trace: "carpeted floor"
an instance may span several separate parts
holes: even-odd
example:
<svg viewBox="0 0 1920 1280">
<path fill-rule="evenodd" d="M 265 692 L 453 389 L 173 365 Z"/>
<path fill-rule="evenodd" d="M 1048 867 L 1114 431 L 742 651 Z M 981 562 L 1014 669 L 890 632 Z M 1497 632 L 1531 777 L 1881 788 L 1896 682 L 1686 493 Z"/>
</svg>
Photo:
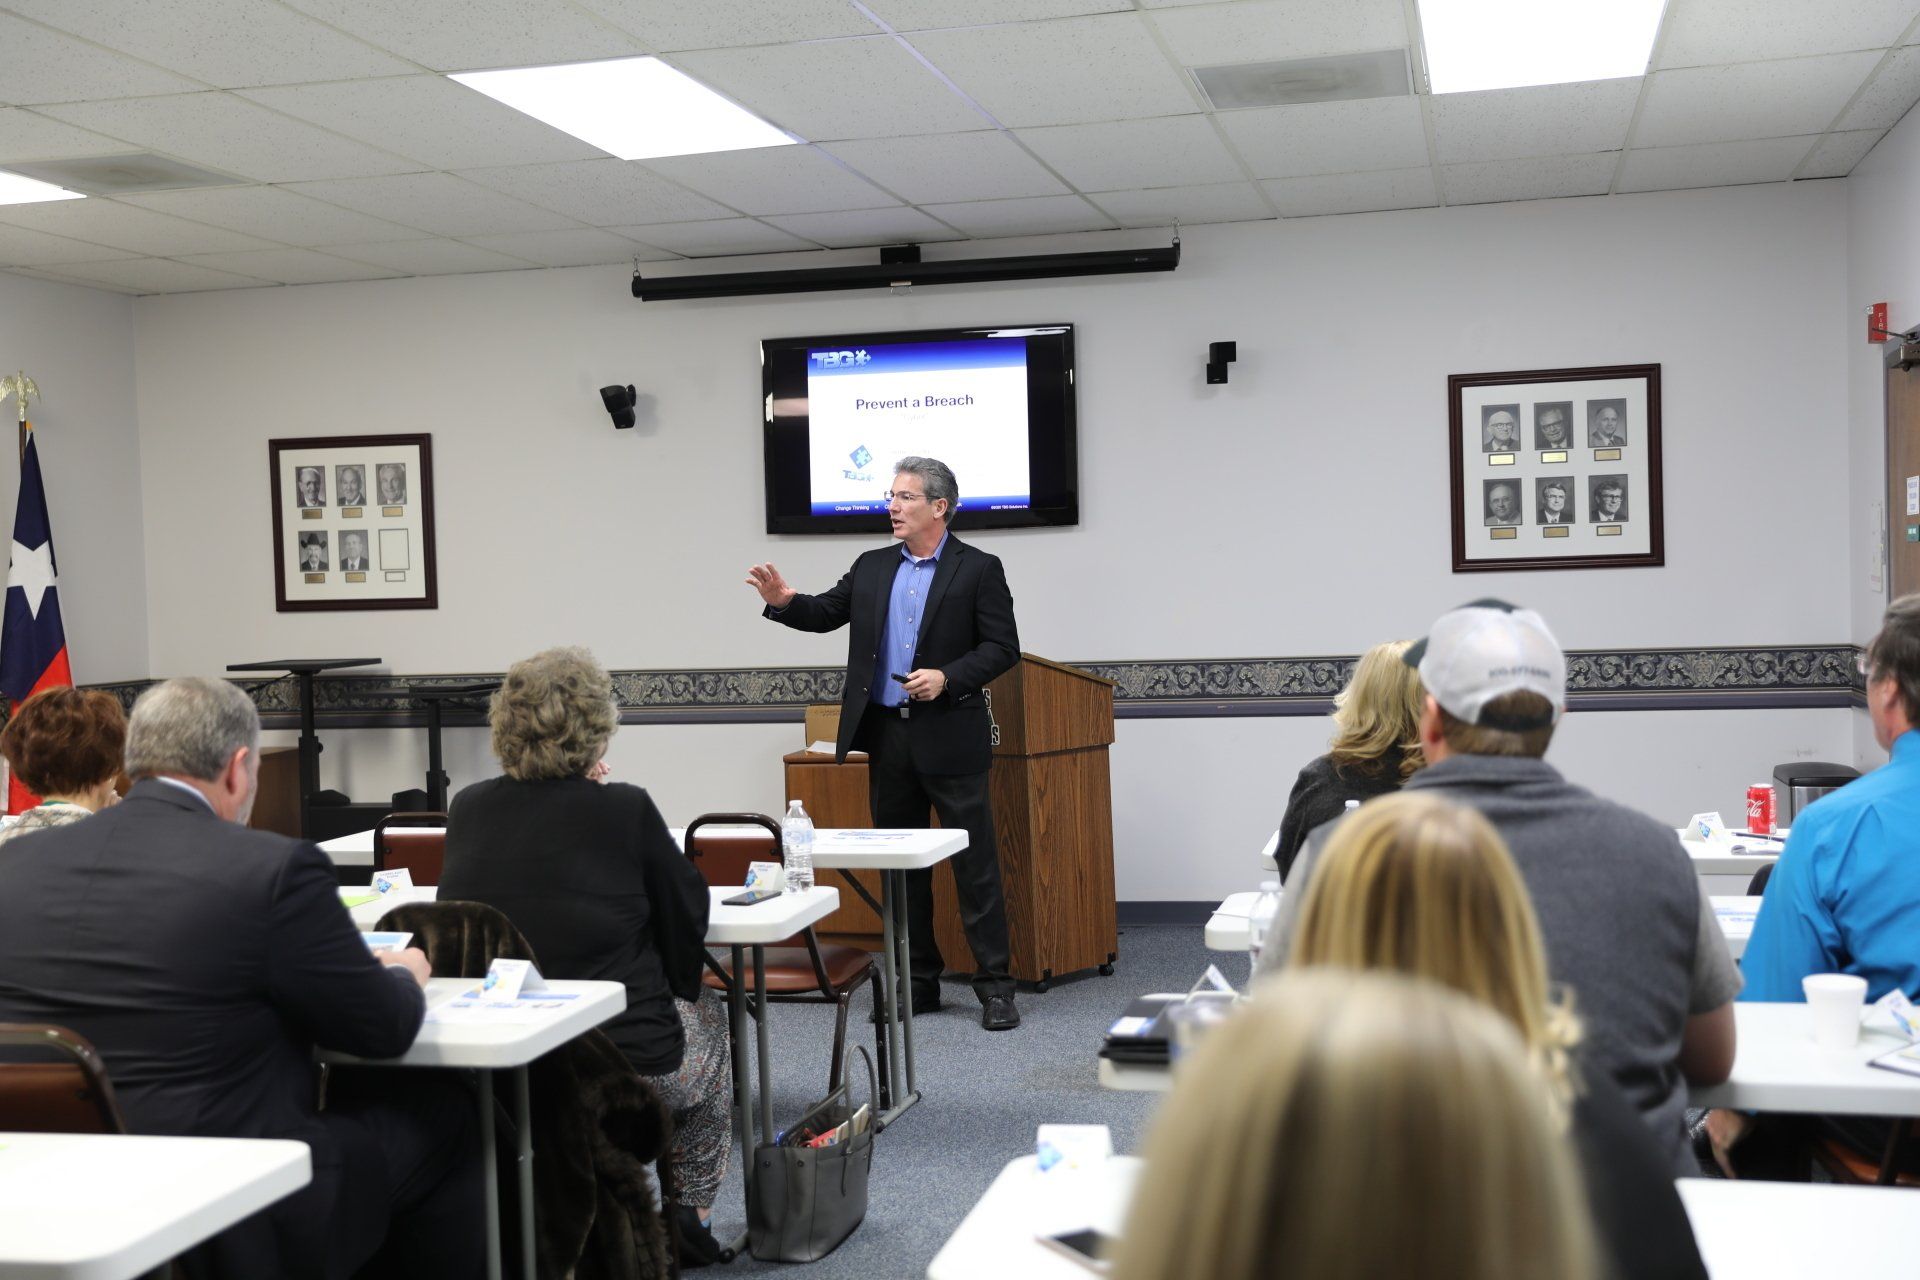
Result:
<svg viewBox="0 0 1920 1280">
<path fill-rule="evenodd" d="M 1137 1152 L 1158 1095 L 1106 1091 L 1097 1083 L 1095 1055 L 1106 1030 L 1133 996 L 1151 991 L 1186 990 L 1212 962 L 1235 984 L 1245 984 L 1249 960 L 1206 951 L 1199 926 L 1131 928 L 1123 932 L 1114 976 L 1088 975 L 1054 985 L 1045 995 L 1020 992 L 1021 1028 L 993 1034 L 979 1028 L 977 1002 L 966 984 L 951 979 L 942 986 L 946 1009 L 914 1021 L 921 1102 L 877 1138 L 867 1218 L 853 1236 L 829 1257 L 804 1269 L 808 1276 L 895 1280 L 924 1276 L 929 1262 L 1006 1162 L 1033 1149 L 1036 1127 L 1043 1122 L 1107 1124 L 1118 1152 Z M 775 1124 L 790 1123 L 825 1092 L 832 1031 L 830 1008 L 781 1004 L 772 1013 Z M 732 1166 L 715 1214 L 716 1234 L 729 1239 L 744 1227 L 740 1170 Z M 715 1278 L 791 1269 L 746 1257 L 701 1273 Z M 872 1048 L 868 994 L 855 997 L 852 1038 Z"/>
</svg>

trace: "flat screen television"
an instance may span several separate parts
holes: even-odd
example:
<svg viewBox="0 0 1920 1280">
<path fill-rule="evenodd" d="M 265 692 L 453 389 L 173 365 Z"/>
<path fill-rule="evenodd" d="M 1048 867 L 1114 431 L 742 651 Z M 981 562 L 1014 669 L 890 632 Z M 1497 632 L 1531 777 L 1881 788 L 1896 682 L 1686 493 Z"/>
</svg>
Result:
<svg viewBox="0 0 1920 1280">
<path fill-rule="evenodd" d="M 885 533 L 889 528 L 885 498 L 897 459 L 912 455 L 938 458 L 954 469 L 960 493 L 957 530 L 1078 524 L 1078 501 L 1073 329 L 1070 325 L 1034 325 L 831 335 L 764 340 L 762 344 L 764 436 L 767 531 L 780 534 Z"/>
</svg>

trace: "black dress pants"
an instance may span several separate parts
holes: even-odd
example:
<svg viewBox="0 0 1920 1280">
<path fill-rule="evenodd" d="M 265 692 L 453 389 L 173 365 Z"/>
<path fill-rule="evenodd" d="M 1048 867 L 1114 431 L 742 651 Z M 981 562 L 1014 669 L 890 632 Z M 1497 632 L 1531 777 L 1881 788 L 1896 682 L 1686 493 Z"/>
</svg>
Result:
<svg viewBox="0 0 1920 1280">
<path fill-rule="evenodd" d="M 864 716 L 857 741 L 869 754 L 870 805 L 875 825 L 881 828 L 924 828 L 930 811 L 936 813 L 943 828 L 967 831 L 969 847 L 950 859 L 965 934 L 977 967 L 971 982 L 979 999 L 1013 994 L 1007 917 L 991 809 L 988 772 L 956 775 L 924 774 L 914 767 L 908 737 L 908 722 L 893 708 L 871 705 Z M 943 963 L 934 930 L 933 869 L 906 871 L 912 985 L 922 1001 L 936 995 Z"/>
</svg>

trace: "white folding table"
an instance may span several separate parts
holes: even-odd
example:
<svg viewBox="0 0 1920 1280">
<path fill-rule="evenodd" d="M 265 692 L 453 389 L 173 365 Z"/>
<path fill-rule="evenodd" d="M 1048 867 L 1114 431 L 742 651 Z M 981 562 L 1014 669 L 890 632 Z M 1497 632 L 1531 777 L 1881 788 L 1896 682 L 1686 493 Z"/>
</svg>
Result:
<svg viewBox="0 0 1920 1280">
<path fill-rule="evenodd" d="M 1039 1243 L 1038 1236 L 1092 1228 L 1108 1235 L 1118 1235 L 1141 1160 L 1115 1155 L 1096 1168 L 1039 1170 L 1034 1155 L 1025 1155 L 1007 1164 L 928 1266 L 928 1280 L 1087 1280 L 1091 1273 L 1085 1266 Z"/>
<path fill-rule="evenodd" d="M 374 829 L 364 830 L 319 842 L 319 847 L 337 867 L 372 867 L 374 860 Z M 409 827 L 404 829 L 408 835 L 445 835 L 445 828 Z"/>
<path fill-rule="evenodd" d="M 285 1140 L 0 1132 L 0 1275 L 19 1280 L 127 1280 L 146 1274 L 256 1212 L 305 1187 L 311 1180 L 311 1155 L 305 1142 Z"/>
<path fill-rule="evenodd" d="M 743 887 L 710 886 L 709 918 L 705 939 L 707 944 L 728 946 L 734 979 L 727 990 L 734 1079 L 736 1128 L 741 1146 L 741 1166 L 748 1204 L 752 1203 L 754 1118 L 752 1083 L 743 1050 L 746 1042 L 747 994 L 737 976 L 745 971 L 745 953 L 750 951 L 753 975 L 752 1012 L 755 1019 L 760 1141 L 770 1144 L 774 1141 L 771 1090 L 769 1013 L 765 982 L 765 947 L 798 933 L 839 908 L 839 890 L 818 886 L 802 892 L 785 894 L 751 905 L 728 905 L 723 899 L 744 893 Z"/>
<path fill-rule="evenodd" d="M 1820 1275 L 1861 1277 L 1913 1274 L 1913 1241 L 1920 1236 L 1920 1195 L 1911 1189 L 1827 1184 L 1684 1178 L 1676 1182 L 1701 1255 L 1712 1280 L 1787 1280 Z"/>
<path fill-rule="evenodd" d="M 1733 958 L 1737 960 L 1742 957 L 1752 933 L 1755 920 L 1762 900 L 1759 896 L 1730 895 L 1726 896 L 1713 896 L 1710 900 L 1718 923 Z"/>
<path fill-rule="evenodd" d="M 455 1068 L 475 1069 L 480 1083 L 479 1105 L 483 1148 L 486 1152 L 484 1176 L 489 1280 L 498 1280 L 502 1273 L 499 1193 L 492 1155 L 496 1145 L 493 1071 L 510 1071 L 514 1101 L 523 1277 L 532 1280 L 535 1274 L 535 1222 L 528 1067 L 535 1059 L 618 1015 L 626 1006 L 626 988 L 621 982 L 548 980 L 546 986 L 553 995 L 572 997 L 563 1008 L 543 1012 L 528 1021 L 434 1022 L 433 1011 L 478 984 L 478 979 L 433 978 L 427 986 L 429 1017 L 409 1050 L 397 1058 L 372 1060 L 324 1049 L 318 1055 L 322 1062 L 387 1067 Z"/>
<path fill-rule="evenodd" d="M 1858 1045 L 1844 1050 L 1827 1050 L 1813 1043 L 1809 1008 L 1803 1003 L 1735 1002 L 1736 1054 L 1730 1078 L 1722 1084 L 1690 1088 L 1690 1104 L 1697 1107 L 1725 1107 L 1757 1111 L 1909 1117 L 1920 1117 L 1920 1078 L 1869 1066 L 1869 1060 L 1898 1049 L 1908 1042 L 1888 1025 L 1873 1019 L 1863 1024 Z"/>
<path fill-rule="evenodd" d="M 348 907 L 349 913 L 357 928 L 364 932 L 375 929 L 379 920 L 389 911 L 403 905 L 415 903 L 430 903 L 437 900 L 437 886 L 415 886 L 411 889 L 397 890 Z M 361 898 L 373 892 L 368 885 L 341 886 L 339 891 L 343 904 L 354 898 Z"/>
</svg>

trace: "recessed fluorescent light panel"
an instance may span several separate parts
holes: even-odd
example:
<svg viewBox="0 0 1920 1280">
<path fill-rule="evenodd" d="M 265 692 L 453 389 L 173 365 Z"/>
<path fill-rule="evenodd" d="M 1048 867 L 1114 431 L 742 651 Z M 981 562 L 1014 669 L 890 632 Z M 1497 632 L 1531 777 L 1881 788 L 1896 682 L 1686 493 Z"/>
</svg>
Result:
<svg viewBox="0 0 1920 1280">
<path fill-rule="evenodd" d="M 51 184 L 0 170 L 0 205 L 9 205 L 68 200 L 86 198 L 82 193 L 67 190 Z"/>
<path fill-rule="evenodd" d="M 800 141 L 652 56 L 578 64 L 454 74 L 452 79 L 622 159 L 632 160 L 787 145 Z"/>
<path fill-rule="evenodd" d="M 1666 0 L 1484 0 L 1417 0 L 1431 93 L 1441 94 L 1641 76 L 1645 73 Z"/>
</svg>

